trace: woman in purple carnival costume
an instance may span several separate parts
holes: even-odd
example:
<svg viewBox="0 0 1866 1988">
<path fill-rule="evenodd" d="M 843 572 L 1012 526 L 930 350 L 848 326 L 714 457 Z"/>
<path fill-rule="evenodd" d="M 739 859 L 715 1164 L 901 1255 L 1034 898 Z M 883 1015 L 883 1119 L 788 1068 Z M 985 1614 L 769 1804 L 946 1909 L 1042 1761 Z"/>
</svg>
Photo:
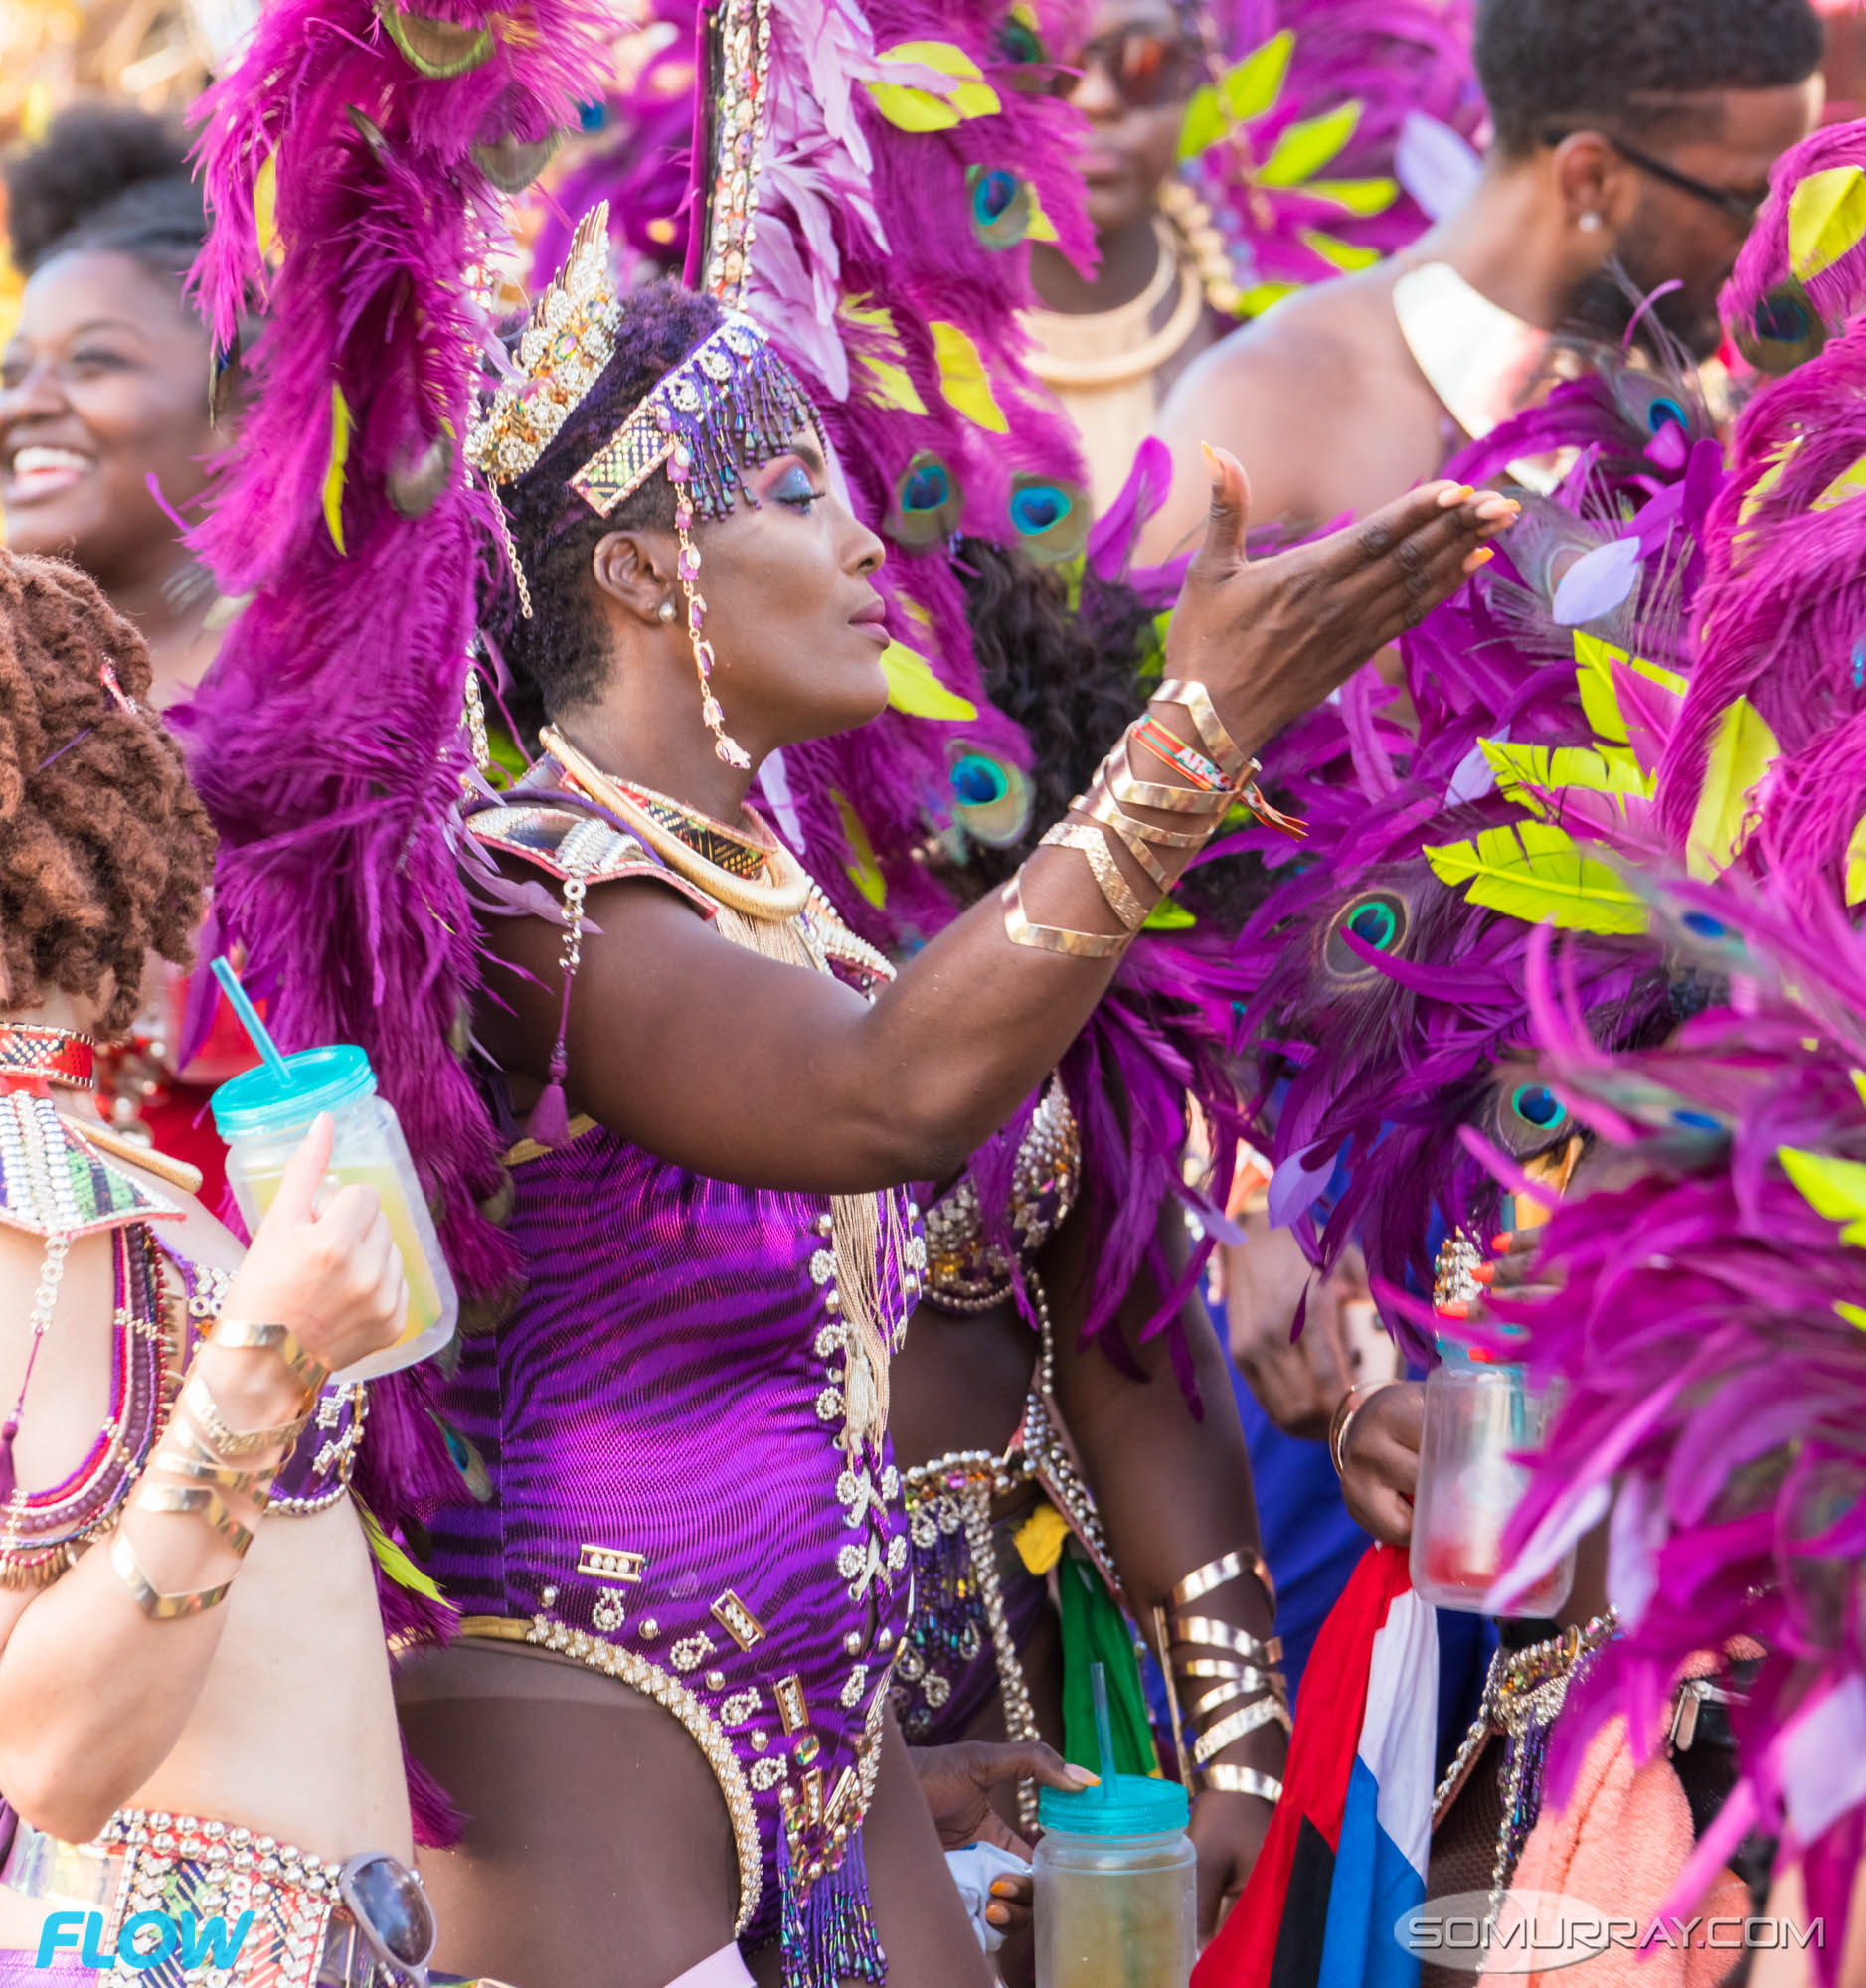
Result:
<svg viewBox="0 0 1866 1988">
<path fill-rule="evenodd" d="M 850 509 L 841 467 L 796 377 L 748 319 L 669 289 L 616 298 L 595 218 L 533 319 L 470 450 L 504 516 L 457 473 L 459 321 L 471 291 L 427 279 L 479 247 L 463 219 L 445 242 L 403 186 L 446 207 L 461 179 L 430 158 L 446 89 L 383 103 L 391 121 L 274 102 L 255 75 L 251 108 L 217 131 L 216 202 L 241 279 L 257 274 L 254 190 L 266 151 L 277 156 L 275 313 L 353 227 L 422 229 L 423 258 L 337 260 L 316 336 L 333 342 L 345 447 L 324 414 L 299 434 L 299 478 L 241 454 L 214 526 L 232 551 L 243 505 L 263 504 L 278 552 L 207 697 L 199 746 L 235 835 L 221 911 L 280 990 L 280 1023 L 370 1045 L 446 1207 L 463 1280 L 491 1299 L 442 1394 L 459 1471 L 451 1498 L 403 1507 L 403 1536 L 452 1589 L 466 1632 L 407 1680 L 410 1736 L 468 1815 L 461 1850 L 427 1867 L 460 1943 L 525 1979 L 576 1979 L 598 1953 L 609 1979 L 744 1978 L 736 1939 L 795 1987 L 884 1974 L 910 1984 L 986 1979 L 887 1710 L 907 1601 L 905 1513 L 886 1439 L 887 1364 L 923 1272 L 908 1183 L 950 1174 L 1054 1065 L 1096 1005 L 1132 931 L 1246 779 L 1248 746 L 1308 706 L 1427 597 L 1446 591 L 1493 518 L 1435 485 L 1387 515 L 1385 548 L 1333 541 L 1270 567 L 1240 565 L 1233 481 L 1175 623 L 1166 683 L 1151 710 L 1185 745 L 1192 773 L 1131 744 L 1139 788 L 1124 833 L 1036 853 L 998 897 L 950 923 L 900 975 L 851 933 L 744 796 L 774 755 L 873 717 L 888 696 L 887 629 L 916 625 L 872 586 L 884 547 Z M 808 202 L 816 182 L 778 179 L 799 113 L 846 115 L 849 79 L 803 69 L 800 36 L 823 25 L 749 6 L 724 18 L 713 223 L 695 257 L 707 290 L 755 303 L 745 263 L 768 144 L 775 201 Z M 448 828 L 466 749 L 455 724 L 468 667 L 450 562 L 509 537 L 499 646 L 555 722 L 522 788 L 469 806 L 469 838 Z M 991 356 L 960 322 L 930 310 L 861 332 L 889 392 L 935 376 L 976 410 L 992 400 Z M 393 21 L 429 66 L 460 66 L 447 143 L 540 138 L 482 79 L 503 44 Z M 866 54 L 874 83 L 966 109 L 950 159 L 992 134 L 970 76 Z M 312 973 L 269 894 L 309 869 L 328 893 L 333 949 Z M 302 791 L 267 792 L 251 751 L 282 722 L 317 728 Z M 389 660 L 358 668 L 365 585 L 394 574 L 403 622 Z M 254 422 L 304 416 L 302 378 L 274 359 Z M 959 472 L 1003 493 L 1016 472 L 980 431 Z M 472 1002 L 470 1055 L 493 1112 L 444 1050 L 459 998 Z M 929 625 L 956 621 L 957 582 L 929 576 L 916 597 Z M 1312 631 L 1307 604 L 1325 582 L 1346 610 L 1334 639 Z M 347 799 L 313 849 L 311 788 L 342 785 Z M 367 336 L 372 280 L 398 337 Z M 357 837 L 356 860 L 325 868 L 333 834 Z M 507 1226 L 475 1228 L 475 1195 Z"/>
<path fill-rule="evenodd" d="M 1201 923 L 1142 934 L 1115 984 L 1055 1075 L 928 1209 L 929 1282 L 893 1392 L 895 1460 L 906 1473 L 917 1611 L 895 1675 L 895 1703 L 909 1741 L 1044 1733 L 1093 1763 L 1087 1670 L 1092 1657 L 1108 1665 L 1122 1767 L 1151 1772 L 1157 1760 L 1124 1608 L 1172 1657 L 1196 1730 L 1181 1771 L 1195 1778 L 1204 1935 L 1247 1872 L 1276 1791 L 1286 1714 L 1248 1672 L 1274 1677 L 1273 1599 L 1262 1575 L 1249 1472 L 1222 1357 L 1186 1254 L 1183 1207 L 1217 1215 L 1181 1178 L 1190 1095 L 1205 1121 L 1212 1174 L 1228 1179 L 1237 1101 L 1223 1053 L 1229 1023 L 1218 901 L 1200 890 Z M 1072 106 L 1021 90 L 1031 29 L 953 8 L 916 34 L 900 9 L 876 15 L 888 44 L 941 32 L 957 58 L 972 56 L 1002 108 L 948 146 L 894 117 L 894 101 L 855 90 L 850 132 L 776 144 L 840 185 L 833 267 L 786 204 L 761 210 L 761 245 L 784 245 L 767 262 L 861 299 L 865 327 L 947 308 L 974 283 L 994 304 L 966 321 L 993 345 L 993 403 L 967 413 L 941 373 L 902 345 L 892 361 L 914 392 L 877 394 L 859 330 L 802 340 L 807 319 L 761 282 L 751 299 L 774 342 L 804 374 L 860 495 L 896 549 L 882 583 L 903 602 L 939 601 L 939 629 L 908 607 L 916 650 L 894 649 L 895 708 L 877 727 L 781 753 L 778 818 L 850 926 L 898 960 L 1007 880 L 1147 699 L 1142 676 L 1159 665 L 1153 619 L 1177 588 L 1132 589 L 1119 577 L 1145 478 L 1086 549 L 1087 504 L 1068 437 L 1028 391 L 1009 314 L 1030 299 L 1026 263 L 1037 214 L 1074 242 L 1083 234 L 1080 186 L 1026 184 L 1004 162 L 1053 152 L 1078 122 Z M 680 207 L 646 158 L 619 154 L 579 171 L 561 201 L 612 191 L 611 238 L 664 253 Z M 645 134 L 672 123 L 671 83 L 692 61 L 678 42 L 645 70 L 623 122 Z M 1223 1623 L 1247 1643 L 1220 1652 L 1154 1616 Z M 1008 490 L 980 450 L 1002 419 L 1019 469 Z M 889 251 L 848 216 L 872 211 Z M 912 185 L 920 210 L 904 212 L 894 189 Z M 1033 1787 L 1015 1819 L 1034 1828 Z"/>
</svg>

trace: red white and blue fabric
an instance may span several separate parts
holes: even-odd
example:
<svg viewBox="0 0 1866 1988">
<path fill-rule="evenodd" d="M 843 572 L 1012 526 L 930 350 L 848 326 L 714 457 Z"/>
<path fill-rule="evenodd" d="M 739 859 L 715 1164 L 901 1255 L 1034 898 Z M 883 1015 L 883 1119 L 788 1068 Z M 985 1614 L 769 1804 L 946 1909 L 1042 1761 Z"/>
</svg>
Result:
<svg viewBox="0 0 1866 1988">
<path fill-rule="evenodd" d="M 1434 1611 L 1413 1591 L 1404 1551 L 1376 1545 L 1365 1555 L 1315 1642 L 1285 1774 L 1284 1793 L 1246 1892 L 1193 1975 L 1194 1988 L 1417 1988 L 1420 1962 L 1394 1936 L 1395 1923 L 1425 1901 L 1435 1770 L 1439 1655 Z"/>
</svg>

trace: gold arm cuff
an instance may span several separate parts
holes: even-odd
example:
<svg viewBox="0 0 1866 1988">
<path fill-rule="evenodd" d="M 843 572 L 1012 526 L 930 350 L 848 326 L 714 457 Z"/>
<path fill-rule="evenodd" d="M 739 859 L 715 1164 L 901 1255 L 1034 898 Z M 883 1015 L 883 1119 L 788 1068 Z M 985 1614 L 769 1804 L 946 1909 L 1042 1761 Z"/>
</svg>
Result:
<svg viewBox="0 0 1866 1988">
<path fill-rule="evenodd" d="M 111 1543 L 110 1566 L 143 1613 L 151 1620 L 161 1621 L 186 1618 L 203 1613 L 224 1601 L 231 1588 L 231 1579 L 213 1587 L 179 1593 L 166 1593 L 156 1588 L 148 1578 L 123 1525 L 119 1523 Z"/>
<path fill-rule="evenodd" d="M 1265 1697 L 1219 1721 L 1197 1739 L 1194 1750 L 1194 1766 L 1204 1766 L 1218 1753 L 1241 1739 L 1269 1724 L 1279 1724 L 1287 1733 L 1292 1725 L 1290 1715 L 1277 1699 Z"/>
<path fill-rule="evenodd" d="M 1280 1673 L 1240 1667 L 1238 1675 L 1205 1694 L 1189 1707 L 1188 1716 L 1196 1722 L 1204 1720 L 1231 1702 L 1267 1693 L 1280 1701 L 1285 1698 L 1286 1682 Z"/>
<path fill-rule="evenodd" d="M 1007 936 L 1016 944 L 1074 957 L 1103 959 L 1121 953 L 1131 941 L 1131 932 L 1108 935 L 1083 932 L 1033 923 L 1027 916 L 1021 900 L 1020 875 L 1014 875 L 1002 888 L 1000 895 Z"/>
<path fill-rule="evenodd" d="M 1276 1603 L 1275 1588 L 1270 1570 L 1261 1553 L 1232 1550 L 1186 1575 L 1170 1592 L 1167 1605 L 1173 1609 L 1182 1608 L 1249 1573 L 1266 1593 L 1273 1614 Z"/>
<path fill-rule="evenodd" d="M 168 1441 L 151 1461 L 150 1467 L 214 1486 L 223 1491 L 254 1500 L 262 1512 L 269 1502 L 271 1482 L 279 1465 L 270 1462 L 244 1468 L 220 1462 L 185 1416 L 177 1416 L 171 1421 Z"/>
<path fill-rule="evenodd" d="M 1230 809 L 1234 797 L 1228 790 L 1177 786 L 1140 779 L 1133 771 L 1129 751 L 1132 735 L 1125 735 L 1116 749 L 1120 759 L 1110 783 L 1116 795 L 1123 803 L 1154 808 L 1173 813 L 1211 816 L 1214 827 Z"/>
<path fill-rule="evenodd" d="M 1273 1805 L 1280 1799 L 1283 1789 L 1282 1780 L 1253 1768 L 1214 1762 L 1196 1771 L 1195 1792 L 1210 1791 L 1254 1795 Z"/>
<path fill-rule="evenodd" d="M 192 1371 L 179 1404 L 195 1426 L 196 1432 L 222 1460 L 257 1454 L 274 1449 L 288 1452 L 309 1420 L 308 1412 L 285 1424 L 251 1430 L 235 1430 L 225 1422 L 202 1374 Z"/>
<path fill-rule="evenodd" d="M 254 1322 L 222 1317 L 216 1324 L 208 1343 L 236 1350 L 262 1350 L 274 1353 L 308 1392 L 314 1394 L 322 1388 L 331 1371 L 325 1364 L 306 1351 L 291 1329 L 278 1322 Z"/>
<path fill-rule="evenodd" d="M 1133 798 L 1132 789 L 1138 784 L 1118 766 L 1110 773 L 1111 759 L 1099 769 L 1086 796 L 1076 803 L 1097 819 L 1123 831 L 1124 837 L 1131 836 L 1160 847 L 1196 850 L 1205 846 L 1217 826 L 1217 821 L 1194 831 L 1183 832 L 1139 820 L 1125 812 L 1121 801 Z"/>
<path fill-rule="evenodd" d="M 1067 821 L 1058 823 L 1046 833 L 1039 846 L 1076 849 L 1086 856 L 1097 882 L 1111 910 L 1129 931 L 1137 931 L 1144 923 L 1149 911 L 1130 888 L 1108 850 L 1103 829 L 1083 822 Z"/>
<path fill-rule="evenodd" d="M 1150 834 L 1146 826 L 1124 815 L 1099 778 L 1089 796 L 1081 797 L 1075 804 L 1094 822 L 1117 837 L 1156 888 L 1164 895 L 1172 890 L 1173 880 L 1149 846 Z M 1203 846 L 1204 837 L 1182 838 L 1196 846 Z"/>
<path fill-rule="evenodd" d="M 1173 1651 L 1199 1646 L 1228 1650 L 1252 1664 L 1272 1668 L 1282 1663 L 1283 1649 L 1280 1637 L 1262 1640 L 1219 1620 L 1201 1617 L 1191 1617 L 1171 1622 L 1175 1638 Z"/>
<path fill-rule="evenodd" d="M 201 1517 L 235 1554 L 244 1558 L 254 1538 L 253 1531 L 234 1517 L 217 1490 L 203 1486 L 175 1486 L 143 1482 L 129 1509 L 151 1512 Z"/>
<path fill-rule="evenodd" d="M 1250 772 L 1257 770 L 1256 764 L 1231 737 L 1217 713 L 1206 687 L 1195 680 L 1165 680 L 1154 693 L 1155 701 L 1181 706 L 1189 713 L 1206 751 L 1236 785 Z"/>
</svg>

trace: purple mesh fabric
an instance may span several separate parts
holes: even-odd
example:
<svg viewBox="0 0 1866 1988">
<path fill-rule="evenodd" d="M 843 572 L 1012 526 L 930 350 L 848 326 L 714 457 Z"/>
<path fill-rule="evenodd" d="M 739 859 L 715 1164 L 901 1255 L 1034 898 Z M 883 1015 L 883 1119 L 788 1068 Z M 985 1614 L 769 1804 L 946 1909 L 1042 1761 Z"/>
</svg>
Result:
<svg viewBox="0 0 1866 1988">
<path fill-rule="evenodd" d="M 512 1167 L 517 1202 L 508 1233 L 528 1270 L 526 1295 L 495 1337 L 470 1339 L 442 1407 L 448 1423 L 478 1451 L 492 1483 L 488 1502 L 463 1498 L 435 1518 L 431 1571 L 463 1610 L 530 1618 L 608 1643 L 692 1693 L 724 1732 L 753 1796 L 763 1855 L 761 1902 L 749 1936 L 775 1930 L 781 1791 L 820 1771 L 827 1792 L 851 1769 L 907 1623 L 909 1545 L 897 1474 L 886 1446 L 844 1452 L 838 1317 L 828 1305 L 827 1198 L 741 1188 L 686 1173 L 595 1127 L 570 1145 Z M 730 1591 L 764 1630 L 748 1650 L 723 1626 L 713 1605 Z M 642 1557 L 638 1579 L 593 1572 L 592 1548 Z M 776 1691 L 800 1691 L 806 1722 L 787 1732 Z M 896 1267 L 884 1285 L 887 1318 L 903 1312 Z"/>
</svg>

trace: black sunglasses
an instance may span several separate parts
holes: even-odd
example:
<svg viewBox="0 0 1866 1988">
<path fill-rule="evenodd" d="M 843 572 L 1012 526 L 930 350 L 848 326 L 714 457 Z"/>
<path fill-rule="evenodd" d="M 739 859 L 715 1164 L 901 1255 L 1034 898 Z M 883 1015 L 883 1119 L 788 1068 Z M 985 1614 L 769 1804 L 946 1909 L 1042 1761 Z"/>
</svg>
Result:
<svg viewBox="0 0 1866 1988">
<path fill-rule="evenodd" d="M 1753 194 L 1717 187 L 1645 152 L 1610 133 L 1595 133 L 1636 169 L 1711 206 L 1747 233 L 1753 226 L 1767 197 L 1767 192 Z M 1545 143 L 1554 146 L 1577 134 L 1575 130 L 1561 130 L 1545 134 Z"/>
</svg>

